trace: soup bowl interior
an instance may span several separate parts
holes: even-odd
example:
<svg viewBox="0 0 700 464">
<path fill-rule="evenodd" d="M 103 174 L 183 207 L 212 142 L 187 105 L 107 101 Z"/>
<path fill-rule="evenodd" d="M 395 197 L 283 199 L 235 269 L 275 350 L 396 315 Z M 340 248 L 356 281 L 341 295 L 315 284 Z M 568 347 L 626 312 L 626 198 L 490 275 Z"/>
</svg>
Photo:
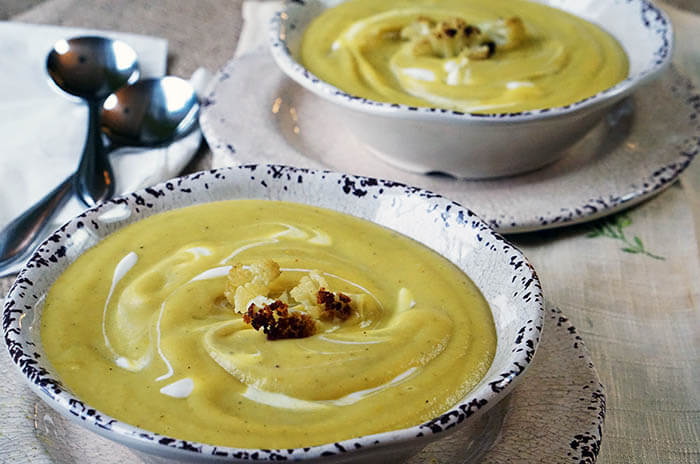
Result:
<svg viewBox="0 0 700 464">
<path fill-rule="evenodd" d="M 538 3 L 558 8 L 598 25 L 616 38 L 627 55 L 629 62 L 628 77 L 615 85 L 583 100 L 563 106 L 511 113 L 482 114 L 374 101 L 352 95 L 320 79 L 302 65 L 299 58 L 304 31 L 319 14 L 343 2 L 339 0 L 307 0 L 303 2 L 289 2 L 284 10 L 271 21 L 269 34 L 271 52 L 280 69 L 292 79 L 316 95 L 339 105 L 353 134 L 380 158 L 403 169 L 420 173 L 441 172 L 460 177 L 477 179 L 507 176 L 534 170 L 560 158 L 568 148 L 599 123 L 614 104 L 657 76 L 670 64 L 673 45 L 673 32 L 668 18 L 662 10 L 646 0 L 532 0 Z"/>
<path fill-rule="evenodd" d="M 377 462 L 409 455 L 449 432 L 470 423 L 505 397 L 521 377 L 532 360 L 541 335 L 543 315 L 543 300 L 537 275 L 519 251 L 490 229 L 471 211 L 436 194 L 392 182 L 328 172 L 277 166 L 244 166 L 193 174 L 109 201 L 87 211 L 66 224 L 41 245 L 20 273 L 4 304 L 3 329 L 9 354 L 22 376 L 38 396 L 61 414 L 90 430 L 128 446 L 154 461 L 167 460 L 208 461 L 221 459 L 236 462 L 285 459 L 315 462 Z M 495 358 L 487 373 L 477 386 L 449 410 L 427 422 L 408 428 L 311 447 L 294 449 L 239 449 L 185 441 L 141 429 L 104 414 L 74 395 L 62 382 L 45 356 L 40 335 L 40 321 L 45 297 L 52 284 L 81 254 L 115 231 L 154 214 L 187 206 L 231 199 L 281 200 L 324 207 L 365 219 L 399 232 L 433 249 L 464 271 L 478 287 L 491 309 L 497 337 Z"/>
</svg>

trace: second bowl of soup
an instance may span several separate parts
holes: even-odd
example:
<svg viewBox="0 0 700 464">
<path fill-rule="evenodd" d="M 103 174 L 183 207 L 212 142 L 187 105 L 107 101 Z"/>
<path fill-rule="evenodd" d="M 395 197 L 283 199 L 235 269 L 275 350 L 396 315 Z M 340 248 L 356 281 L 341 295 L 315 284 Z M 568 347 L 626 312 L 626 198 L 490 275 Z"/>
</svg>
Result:
<svg viewBox="0 0 700 464">
<path fill-rule="evenodd" d="M 584 4 L 571 0 L 552 1 L 498 0 L 491 2 L 440 0 L 384 1 L 359 0 L 337 1 L 313 0 L 289 5 L 271 24 L 271 51 L 281 69 L 308 90 L 339 105 L 355 135 L 383 159 L 405 169 L 424 173 L 438 171 L 469 178 L 497 177 L 531 170 L 552 162 L 602 118 L 614 103 L 659 73 L 671 61 L 672 33 L 667 17 L 647 1 L 617 2 L 602 0 Z"/>
</svg>

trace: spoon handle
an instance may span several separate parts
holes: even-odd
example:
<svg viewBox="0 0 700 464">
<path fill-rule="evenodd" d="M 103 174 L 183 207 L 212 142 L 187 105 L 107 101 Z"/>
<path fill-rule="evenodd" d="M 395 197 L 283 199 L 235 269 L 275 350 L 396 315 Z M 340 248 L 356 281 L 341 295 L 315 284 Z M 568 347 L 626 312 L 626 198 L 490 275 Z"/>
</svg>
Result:
<svg viewBox="0 0 700 464">
<path fill-rule="evenodd" d="M 89 120 L 87 137 L 81 159 L 75 177 L 75 189 L 79 199 L 88 207 L 94 206 L 98 202 L 111 198 L 114 193 L 114 178 L 111 166 L 102 139 L 100 125 L 100 105 L 98 101 L 88 100 Z"/>
<path fill-rule="evenodd" d="M 37 245 L 50 220 L 59 209 L 61 205 L 72 189 L 74 175 L 71 175 L 58 186 L 27 210 L 8 224 L 5 228 L 0 231 L 0 275 L 7 268 L 15 264 Z"/>
</svg>

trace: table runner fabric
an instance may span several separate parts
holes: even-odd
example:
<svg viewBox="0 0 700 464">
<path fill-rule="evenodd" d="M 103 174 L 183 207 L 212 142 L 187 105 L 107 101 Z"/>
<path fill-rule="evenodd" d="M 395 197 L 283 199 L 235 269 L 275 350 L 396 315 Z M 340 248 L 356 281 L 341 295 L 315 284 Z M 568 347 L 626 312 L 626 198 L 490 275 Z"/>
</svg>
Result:
<svg viewBox="0 0 700 464">
<path fill-rule="evenodd" d="M 671 463 L 688 464 L 700 461 L 700 164 L 697 160 L 681 175 L 680 180 L 658 196 L 620 214 L 589 224 L 554 231 L 510 237 L 530 259 L 541 277 L 546 299 L 558 305 L 570 318 L 585 340 L 607 393 L 607 415 L 599 463 Z M 662 8 L 669 14 L 675 30 L 674 65 L 691 80 L 700 99 L 700 12 L 695 4 L 695 14 L 661 2 Z M 672 3 L 681 7 L 693 6 L 681 0 Z"/>
<path fill-rule="evenodd" d="M 508 237 L 528 255 L 541 277 L 548 305 L 560 307 L 578 329 L 591 352 L 594 363 L 607 390 L 607 419 L 598 463 L 700 463 L 700 287 L 700 253 L 698 247 L 700 220 L 700 164 L 696 161 L 682 176 L 680 181 L 658 196 L 624 213 L 593 223 L 556 230 Z M 109 29 L 160 36 L 169 39 L 169 71 L 186 77 L 201 65 L 215 71 L 232 57 L 242 24 L 240 0 L 201 0 L 196 2 L 132 0 L 118 2 L 102 0 L 87 3 L 76 0 L 49 0 L 11 19 L 29 22 Z M 679 65 L 700 87 L 700 76 L 696 74 L 700 61 L 699 51 L 693 51 L 692 38 L 700 28 L 700 16 L 667 7 L 673 18 L 680 18 L 676 36 L 683 61 Z M 211 154 L 204 148 L 189 169 L 211 167 Z M 0 294 L 5 295 L 11 283 L 11 279 L 0 279 Z M 467 205 L 478 211 L 479 205 Z"/>
</svg>

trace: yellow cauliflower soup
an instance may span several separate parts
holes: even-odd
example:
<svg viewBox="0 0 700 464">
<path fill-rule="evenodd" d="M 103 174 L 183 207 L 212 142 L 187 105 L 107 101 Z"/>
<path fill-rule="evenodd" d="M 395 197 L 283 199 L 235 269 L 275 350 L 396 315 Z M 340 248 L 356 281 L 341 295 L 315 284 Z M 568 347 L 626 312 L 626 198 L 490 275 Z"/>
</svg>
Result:
<svg viewBox="0 0 700 464">
<path fill-rule="evenodd" d="M 469 278 L 453 264 L 426 247 L 391 230 L 335 211 L 291 203 L 256 200 L 238 200 L 194 206 L 155 215 L 119 230 L 79 257 L 60 277 L 48 292 L 41 321 L 41 338 L 49 359 L 65 386 L 91 406 L 125 422 L 169 436 L 217 445 L 250 448 L 289 448 L 315 445 L 419 424 L 450 408 L 476 385 L 489 369 L 496 347 L 495 327 L 487 303 Z"/>
<path fill-rule="evenodd" d="M 320 78 L 350 94 L 373 100 L 416 106 L 438 107 L 477 113 L 503 113 L 564 106 L 584 99 L 616 84 L 628 76 L 628 59 L 621 46 L 610 34 L 593 24 L 561 10 L 525 0 L 349 0 L 325 11 L 312 22 L 304 33 L 299 58 L 303 65 Z"/>
</svg>

